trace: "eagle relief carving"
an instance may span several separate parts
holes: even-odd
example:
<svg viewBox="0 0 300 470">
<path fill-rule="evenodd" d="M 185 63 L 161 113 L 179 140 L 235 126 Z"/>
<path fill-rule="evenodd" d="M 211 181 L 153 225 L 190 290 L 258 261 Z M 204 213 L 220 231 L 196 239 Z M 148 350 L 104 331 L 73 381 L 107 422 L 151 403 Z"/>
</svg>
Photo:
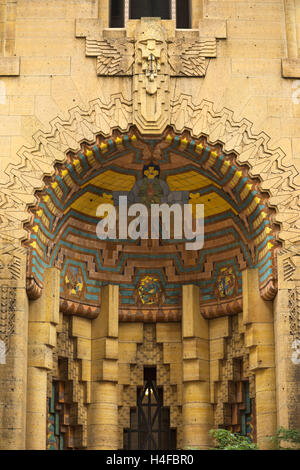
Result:
<svg viewBox="0 0 300 470">
<path fill-rule="evenodd" d="M 170 113 L 170 77 L 203 77 L 206 73 L 209 58 L 216 57 L 216 38 L 201 37 L 199 29 L 177 34 L 173 21 L 156 18 L 143 18 L 139 20 L 130 20 L 127 25 L 126 38 L 122 29 L 119 33 L 110 34 L 112 30 L 99 30 L 98 38 L 86 32 L 86 56 L 98 58 L 96 68 L 98 76 L 106 77 L 121 76 L 133 76 L 133 120 L 143 132 L 159 133 L 169 123 Z M 84 37 L 84 33 L 77 36 Z"/>
<path fill-rule="evenodd" d="M 86 56 L 97 57 L 97 75 L 102 76 L 132 76 L 133 72 L 134 54 L 134 42 L 126 39 L 92 39 L 87 37 L 86 42 Z"/>
</svg>

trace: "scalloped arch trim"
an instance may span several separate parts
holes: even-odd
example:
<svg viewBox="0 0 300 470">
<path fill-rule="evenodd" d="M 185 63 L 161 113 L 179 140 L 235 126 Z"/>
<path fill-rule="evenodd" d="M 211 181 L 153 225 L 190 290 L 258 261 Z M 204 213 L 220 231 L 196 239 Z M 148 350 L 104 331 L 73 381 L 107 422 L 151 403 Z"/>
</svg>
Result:
<svg viewBox="0 0 300 470">
<path fill-rule="evenodd" d="M 51 131 L 47 133 L 40 131 L 36 132 L 33 137 L 35 144 L 32 148 L 22 147 L 18 153 L 19 161 L 8 165 L 4 172 L 5 182 L 0 184 L 0 231 L 2 238 L 22 240 L 25 236 L 23 225 L 28 219 L 27 207 L 35 202 L 34 192 L 43 188 L 43 177 L 53 174 L 55 162 L 65 162 L 67 151 L 78 152 L 83 142 L 90 143 L 94 142 L 97 135 L 109 136 L 115 128 L 125 133 L 132 124 L 132 102 L 127 100 L 120 94 L 111 95 L 110 103 L 105 103 L 98 99 L 91 101 L 87 110 L 76 107 L 70 110 L 68 119 L 64 120 L 58 117 L 50 121 Z M 213 110 L 213 103 L 204 100 L 199 104 L 194 104 L 190 96 L 181 94 L 179 98 L 171 103 L 170 124 L 176 132 L 182 133 L 188 129 L 193 137 L 206 136 L 210 144 L 221 143 L 226 152 L 235 152 L 238 163 L 249 165 L 249 174 L 261 180 L 261 189 L 270 193 L 269 204 L 276 209 L 276 221 L 282 226 L 278 237 L 288 245 L 300 240 L 300 228 L 299 207 L 300 185 L 299 170 L 287 160 L 286 156 L 280 148 L 274 149 L 269 148 L 270 138 L 263 132 L 257 135 L 252 134 L 252 123 L 245 119 L 238 122 L 234 121 L 233 112 L 226 108 L 218 112 Z"/>
</svg>

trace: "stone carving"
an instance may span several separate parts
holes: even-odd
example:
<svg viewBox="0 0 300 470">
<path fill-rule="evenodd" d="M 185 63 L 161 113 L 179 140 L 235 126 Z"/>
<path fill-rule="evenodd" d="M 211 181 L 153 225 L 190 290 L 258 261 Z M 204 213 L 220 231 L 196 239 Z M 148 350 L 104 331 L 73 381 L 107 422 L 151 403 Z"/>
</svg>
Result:
<svg viewBox="0 0 300 470">
<path fill-rule="evenodd" d="M 117 76 L 127 75 L 131 76 L 133 72 L 134 50 L 133 41 L 117 39 L 105 39 L 99 40 L 90 38 L 86 38 L 86 56 L 90 56 L 94 57 L 97 56 L 97 74 L 100 76 L 110 76 L 119 75 Z"/>
<path fill-rule="evenodd" d="M 282 268 L 278 270 L 279 282 L 281 288 L 291 289 L 299 283 L 300 279 L 300 255 L 299 242 L 295 242 L 295 243 L 287 248 L 282 248 L 278 253 L 278 263 Z"/>
<path fill-rule="evenodd" d="M 137 25 L 132 37 L 131 33 L 132 27 L 127 38 L 111 38 L 103 37 L 99 39 L 86 35 L 86 57 L 97 57 L 97 75 L 102 76 L 129 76 L 138 73 L 141 65 L 144 73 L 150 78 L 149 67 L 153 66 L 152 81 L 160 73 L 168 73 L 172 76 L 205 76 L 208 61 L 205 59 L 217 57 L 216 38 L 201 38 L 194 40 L 190 40 L 183 37 L 175 38 L 174 28 L 165 21 L 153 18 L 143 18 L 138 22 L 130 22 Z M 84 35 L 78 34 L 79 38 Z"/>
<path fill-rule="evenodd" d="M 171 70 L 170 71 L 171 76 L 199 76 L 197 77 L 205 76 L 208 63 L 207 58 L 213 58 L 217 56 L 216 39 L 212 39 L 206 38 L 197 40 L 193 42 L 189 42 L 181 38 L 169 44 L 168 51 L 168 57 Z"/>
<path fill-rule="evenodd" d="M 173 21 L 162 21 L 158 18 L 143 18 L 139 21 L 130 21 L 126 38 L 110 38 L 104 37 L 97 39 L 86 34 L 86 56 L 92 56 L 97 57 L 97 75 L 102 76 L 133 76 L 133 112 L 134 122 L 143 132 L 161 133 L 168 123 L 170 110 L 169 94 L 170 86 L 170 76 L 186 76 L 200 77 L 205 75 L 208 63 L 207 58 L 216 57 L 216 38 L 209 38 L 190 40 L 183 38 L 176 38 Z M 77 35 L 82 37 L 82 33 Z"/>
<path fill-rule="evenodd" d="M 155 132 L 160 132 L 167 125 L 170 107 L 169 100 L 169 83 L 170 77 L 167 52 L 167 31 L 162 25 L 160 21 L 142 19 L 135 32 L 135 57 L 133 87 L 133 106 L 134 120 L 144 131 Z"/>
<path fill-rule="evenodd" d="M 3 239 L 0 245 L 0 280 L 19 280 L 21 276 L 21 259 L 17 255 L 21 253 L 21 250 L 16 248 L 13 243 L 11 243 L 7 240 Z"/>
<path fill-rule="evenodd" d="M 9 287 L 6 285 L 2 285 L 0 288 L 0 339 L 2 342 L 2 358 L 3 356 L 3 351 L 7 354 L 9 350 L 10 344 L 10 337 L 14 334 L 15 330 L 15 322 L 16 300 L 16 289 L 13 287 Z"/>
<path fill-rule="evenodd" d="M 283 270 L 284 279 L 287 281 L 300 281 L 300 257 L 299 255 L 295 255 L 288 258 L 283 262 Z"/>
<path fill-rule="evenodd" d="M 22 248 L 16 247 L 16 241 L 3 237 L 0 241 L 0 344 L 0 355 L 3 361 L 6 361 L 6 356 L 10 349 L 10 341 L 11 337 L 15 332 L 15 314 L 17 307 L 17 288 L 21 286 L 24 288 L 26 271 L 25 268 L 25 250 Z"/>
<path fill-rule="evenodd" d="M 32 137 L 36 143 L 32 149 L 22 147 L 18 153 L 20 160 L 17 164 L 9 164 L 5 172 L 9 181 L 0 185 L 0 232 L 2 236 L 12 238 L 11 233 L 16 240 L 28 236 L 22 228 L 23 223 L 29 219 L 24 209 L 30 204 L 35 204 L 36 200 L 34 196 L 35 190 L 43 188 L 43 176 L 52 174 L 54 170 L 54 163 L 65 161 L 67 151 L 72 150 L 77 153 L 80 149 L 81 142 L 95 142 L 97 134 L 110 135 L 112 127 L 117 127 L 126 131 L 132 122 L 132 103 L 124 98 L 121 94 L 111 95 L 110 101 L 106 103 L 100 99 L 92 101 L 88 110 L 82 110 L 78 106 L 69 111 L 69 119 L 65 121 L 58 117 L 51 122 L 52 130 L 49 134 L 39 131 Z"/>
<path fill-rule="evenodd" d="M 4 254 L 3 254 L 0 260 L 0 279 L 16 279 L 19 277 L 20 267 L 20 260 L 16 257 L 8 253 Z"/>
<path fill-rule="evenodd" d="M 293 289 L 289 289 L 288 292 L 288 304 L 289 310 L 290 330 L 290 334 L 294 340 L 300 340 L 300 287 L 296 287 Z"/>
</svg>

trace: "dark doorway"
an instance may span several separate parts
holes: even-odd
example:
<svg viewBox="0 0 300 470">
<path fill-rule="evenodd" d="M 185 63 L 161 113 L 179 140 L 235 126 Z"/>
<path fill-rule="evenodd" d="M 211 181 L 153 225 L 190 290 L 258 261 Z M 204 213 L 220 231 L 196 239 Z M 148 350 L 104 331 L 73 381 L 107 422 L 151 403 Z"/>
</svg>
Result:
<svg viewBox="0 0 300 470">
<path fill-rule="evenodd" d="M 130 0 L 130 11 L 129 15 L 130 19 L 139 19 L 142 17 L 159 17 L 162 19 L 171 19 L 171 15 L 170 0 Z"/>
<path fill-rule="evenodd" d="M 132 409 L 130 413 L 130 429 L 124 430 L 124 450 L 176 450 L 176 430 L 170 428 L 170 412 L 169 408 L 163 406 L 163 389 L 156 386 L 156 368 L 144 367 L 144 388 L 137 388 L 137 407 Z"/>
</svg>

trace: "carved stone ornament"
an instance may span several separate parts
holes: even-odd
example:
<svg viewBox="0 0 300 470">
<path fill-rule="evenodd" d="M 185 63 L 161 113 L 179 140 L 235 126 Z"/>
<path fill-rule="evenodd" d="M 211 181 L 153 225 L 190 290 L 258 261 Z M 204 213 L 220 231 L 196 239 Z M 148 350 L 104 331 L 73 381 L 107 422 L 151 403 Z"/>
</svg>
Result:
<svg viewBox="0 0 300 470">
<path fill-rule="evenodd" d="M 97 57 L 97 75 L 102 76 L 133 76 L 133 121 L 143 131 L 149 133 L 160 133 L 168 123 L 170 118 L 170 77 L 201 77 L 205 75 L 208 64 L 207 58 L 216 57 L 216 38 L 201 38 L 198 30 L 192 30 L 191 34 L 186 34 L 182 37 L 177 37 L 175 33 L 174 22 L 157 18 L 143 18 L 139 20 L 132 20 L 128 22 L 125 38 L 123 30 L 119 33 L 123 37 L 105 37 L 105 34 L 109 35 L 109 30 L 101 30 L 98 26 L 98 38 L 95 30 L 86 33 L 86 56 Z M 85 36 L 78 32 L 77 37 Z"/>
<path fill-rule="evenodd" d="M 295 361 L 293 360 L 294 364 L 298 365 L 300 362 L 298 357 L 299 353 L 300 335 L 300 242 L 290 246 L 289 249 L 284 248 L 278 252 L 278 279 L 279 287 L 285 294 L 285 299 L 288 315 L 288 319 L 290 331 L 290 340 L 293 341 L 291 348 L 297 350 L 294 351 Z"/>
<path fill-rule="evenodd" d="M 26 271 L 26 250 L 17 246 L 16 240 L 12 240 L 7 237 L 0 237 L 0 364 L 6 364 L 7 353 L 10 351 L 10 341 L 11 337 L 15 332 L 15 318 L 18 302 L 18 289 L 22 288 L 25 289 Z"/>
<path fill-rule="evenodd" d="M 280 267 L 279 271 L 279 281 L 281 288 L 289 289 L 300 286 L 300 243 L 296 242 L 294 245 L 290 245 L 288 249 L 284 248 L 278 252 L 278 263 Z"/>
</svg>

